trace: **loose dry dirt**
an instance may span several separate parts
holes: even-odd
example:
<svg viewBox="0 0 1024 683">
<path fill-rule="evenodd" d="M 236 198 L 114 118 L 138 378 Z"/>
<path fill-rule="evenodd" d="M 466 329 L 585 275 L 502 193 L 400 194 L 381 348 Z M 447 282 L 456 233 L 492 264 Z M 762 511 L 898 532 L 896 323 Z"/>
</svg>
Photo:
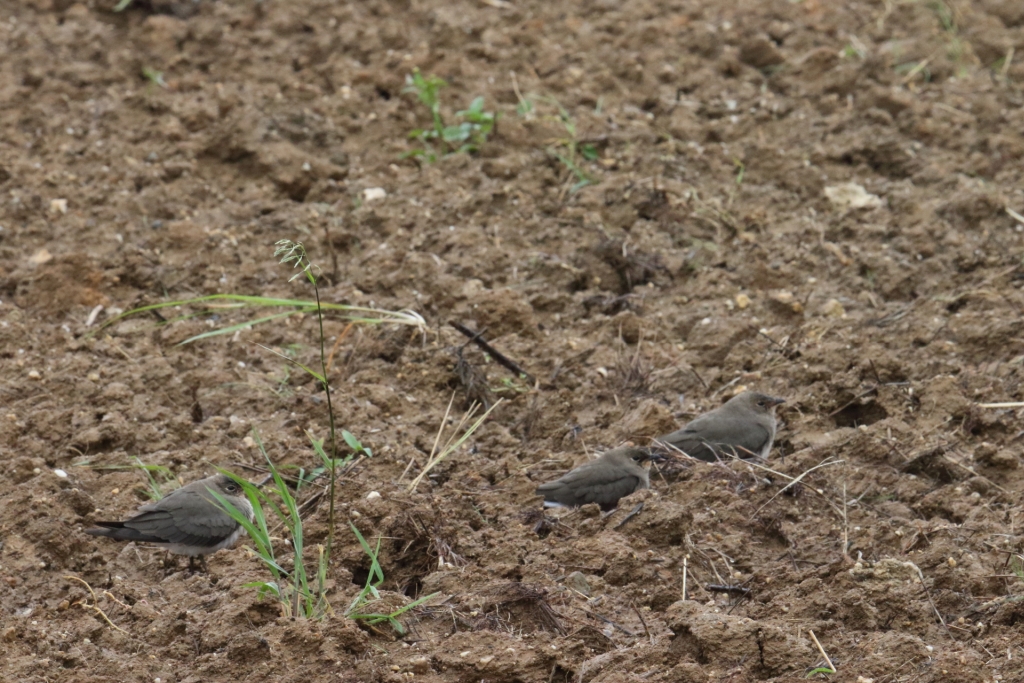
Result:
<svg viewBox="0 0 1024 683">
<path fill-rule="evenodd" d="M 1024 681 L 1024 581 L 1013 571 L 1024 548 L 1024 411 L 980 405 L 1024 400 L 1024 221 L 1005 209 L 1024 213 L 1024 5 L 1017 0 L 942 1 L 400 0 L 234 2 L 153 0 L 114 14 L 113 0 L 5 2 L 0 31 L 0 677 L 5 681 L 502 681 L 795 681 L 823 663 L 812 630 L 845 681 Z M 141 458 L 191 480 L 224 466 L 257 480 L 260 455 L 245 438 L 256 427 L 279 464 L 314 465 L 305 432 L 326 434 L 325 401 L 313 382 L 253 341 L 316 362 L 315 322 L 307 316 L 178 347 L 176 341 L 244 318 L 224 310 L 162 326 L 149 314 L 100 329 L 119 309 L 222 292 L 310 298 L 311 290 L 271 256 L 277 239 L 302 240 L 322 269 L 325 300 L 419 311 L 430 329 L 355 327 L 338 343 L 331 374 L 339 423 L 373 449 L 342 481 L 329 618 L 294 622 L 244 584 L 266 576 L 242 545 L 210 557 L 210 574 L 190 574 L 158 552 L 84 535 L 92 521 L 127 514 L 144 499 L 140 472 L 100 468 Z M 731 396 L 745 386 L 786 397 L 777 447 L 767 464 L 674 464 L 605 519 L 589 508 L 544 521 L 533 488 L 603 448 L 652 438 Z M 441 109 L 449 119 L 479 94 L 501 119 L 479 154 L 451 156 L 424 168 L 402 157 L 427 111 L 401 88 L 414 67 L 449 80 Z M 383 611 L 435 591 L 441 595 L 403 617 L 409 635 L 358 625 L 342 616 L 370 567 L 346 522 L 382 541 Z M 452 393 L 459 413 L 472 397 L 503 401 L 474 437 L 410 494 L 406 485 L 422 468 Z M 559 101 L 598 158 L 579 162 L 594 182 L 573 193 L 576 178 L 547 150 L 568 136 L 545 97 Z M 473 327 L 537 379 L 523 382 L 470 345 L 448 322 Z M 327 537 L 325 505 L 306 522 L 311 544 Z M 538 104 L 532 119 L 519 115 L 511 71 L 521 94 Z M 332 345 L 346 328 L 337 318 L 326 329 Z M 746 595 L 713 592 L 714 584 L 741 585 Z"/>
</svg>

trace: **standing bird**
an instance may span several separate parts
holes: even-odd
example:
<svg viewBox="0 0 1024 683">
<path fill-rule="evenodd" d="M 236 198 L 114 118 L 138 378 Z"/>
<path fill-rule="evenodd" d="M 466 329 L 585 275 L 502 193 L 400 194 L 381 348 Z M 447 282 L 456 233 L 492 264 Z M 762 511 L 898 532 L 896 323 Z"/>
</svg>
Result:
<svg viewBox="0 0 1024 683">
<path fill-rule="evenodd" d="M 620 499 L 641 489 L 649 488 L 649 471 L 643 464 L 658 457 L 646 450 L 633 447 L 621 447 L 605 452 L 599 457 L 572 470 L 556 480 L 542 484 L 536 490 L 536 495 L 544 496 L 544 507 L 576 507 L 589 503 L 597 503 L 604 512 L 615 508 Z"/>
<path fill-rule="evenodd" d="M 100 528 L 85 529 L 85 533 L 121 540 L 150 543 L 176 554 L 189 556 L 189 569 L 193 567 L 194 557 L 199 556 L 205 571 L 205 556 L 233 545 L 244 530 L 220 505 L 210 492 L 215 491 L 231 503 L 251 521 L 253 517 L 253 510 L 240 485 L 228 476 L 218 474 L 181 487 L 158 501 L 140 507 L 137 515 L 120 522 L 97 522 Z"/>
<path fill-rule="evenodd" d="M 766 458 L 772 447 L 776 431 L 775 407 L 786 400 L 751 391 L 746 391 L 734 397 L 718 408 L 699 416 L 679 430 L 657 438 L 656 442 L 670 446 L 698 459 L 712 462 L 731 456 L 748 459 L 757 458 Z"/>
</svg>

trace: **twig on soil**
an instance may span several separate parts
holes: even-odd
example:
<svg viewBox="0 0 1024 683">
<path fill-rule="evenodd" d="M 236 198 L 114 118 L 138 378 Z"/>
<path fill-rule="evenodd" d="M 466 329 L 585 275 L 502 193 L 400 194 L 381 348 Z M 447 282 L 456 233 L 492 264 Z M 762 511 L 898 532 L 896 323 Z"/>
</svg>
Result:
<svg viewBox="0 0 1024 683">
<path fill-rule="evenodd" d="M 439 463 L 445 459 L 463 444 L 480 426 L 492 411 L 502 403 L 503 399 L 500 399 L 471 424 L 466 424 L 473 418 L 480 404 L 474 404 L 465 412 L 443 448 L 438 453 L 438 446 L 450 413 L 455 394 L 453 393 L 440 424 L 430 456 L 424 468 L 410 484 L 407 490 L 412 493 L 425 476 Z"/>
<path fill-rule="evenodd" d="M 532 384 L 536 383 L 534 377 L 523 369 L 520 365 L 510 359 L 498 351 L 485 340 L 482 337 L 483 332 L 475 332 L 464 325 L 455 321 L 449 321 L 450 325 L 469 338 L 471 342 L 475 344 L 497 361 L 500 364 L 515 374 L 516 377 L 523 376 Z"/>
<path fill-rule="evenodd" d="M 724 385 L 720 387 L 711 394 L 711 399 L 717 396 L 727 389 L 736 384 L 742 380 L 744 375 L 741 374 L 730 381 Z"/>
<path fill-rule="evenodd" d="M 644 508 L 644 502 L 640 502 L 627 514 L 625 518 L 614 527 L 614 530 L 617 530 L 621 528 L 635 516 L 639 514 Z"/>
<path fill-rule="evenodd" d="M 91 327 L 95 322 L 99 314 L 104 310 L 104 306 L 101 304 L 94 307 L 87 318 L 85 322 L 85 327 Z"/>
<path fill-rule="evenodd" d="M 408 473 L 415 462 L 415 457 L 411 457 L 409 462 L 397 482 L 399 485 L 403 481 L 405 477 Z"/>
<path fill-rule="evenodd" d="M 918 574 L 921 582 L 922 588 L 934 612 L 950 639 L 957 642 L 941 614 L 933 601 L 922 571 L 917 565 L 909 561 L 908 564 L 914 568 Z"/>
<path fill-rule="evenodd" d="M 810 636 L 821 654 L 824 658 L 832 672 L 836 673 L 836 668 L 816 637 L 813 631 L 809 631 Z"/>
<path fill-rule="evenodd" d="M 1024 402 L 1000 402 L 998 403 L 981 403 L 975 404 L 981 408 L 1017 408 L 1024 407 Z"/>
<path fill-rule="evenodd" d="M 127 605 L 119 600 L 112 594 L 108 591 L 103 591 L 103 595 L 119 605 L 126 610 L 131 610 L 131 607 Z"/>
<path fill-rule="evenodd" d="M 63 578 L 70 580 L 74 580 L 79 582 L 86 586 L 93 598 L 93 604 L 80 603 L 82 607 L 93 610 L 101 616 L 110 626 L 119 631 L 128 635 L 128 632 L 113 623 L 102 609 L 96 604 L 98 601 L 96 594 L 90 584 L 80 578 L 73 576 L 67 575 Z"/>
<path fill-rule="evenodd" d="M 298 508 L 300 518 L 303 518 L 313 507 L 321 501 L 324 495 L 325 491 L 319 491 L 315 494 Z"/>
<path fill-rule="evenodd" d="M 688 556 L 684 556 L 683 563 L 683 570 L 682 589 L 681 600 L 684 601 L 686 600 L 687 592 L 687 585 L 688 563 Z"/>
<path fill-rule="evenodd" d="M 989 478 L 976 472 L 975 470 L 959 462 L 947 454 L 943 453 L 942 456 L 944 458 L 949 462 L 961 468 L 975 477 L 981 478 L 988 482 L 997 489 L 1003 493 L 1009 495 L 1011 494 L 1009 490 L 1001 486 Z"/>
<path fill-rule="evenodd" d="M 798 483 L 808 474 L 817 469 L 845 462 L 844 460 L 829 461 L 827 460 L 807 470 L 792 480 L 769 500 L 756 510 L 754 514 L 749 519 L 755 518 L 762 510 L 788 489 Z"/>
<path fill-rule="evenodd" d="M 334 356 L 338 348 L 341 343 L 353 328 L 355 324 L 354 322 L 350 322 L 338 336 L 328 355 L 326 365 L 327 372 L 329 372 L 332 366 Z"/>
<path fill-rule="evenodd" d="M 612 626 L 618 630 L 632 637 L 636 637 L 639 635 L 632 632 L 610 619 L 599 614 L 583 609 L 582 611 L 586 614 L 602 621 Z"/>
<path fill-rule="evenodd" d="M 749 596 L 751 590 L 742 586 L 734 585 L 729 585 L 707 584 L 705 590 L 712 592 L 726 593 L 732 595 L 736 595 Z"/>
<path fill-rule="evenodd" d="M 930 57 L 921 61 L 908 71 L 902 82 L 904 86 L 910 83 L 916 75 L 926 68 L 930 61 Z"/>
<path fill-rule="evenodd" d="M 844 478 L 843 485 L 843 545 L 842 554 L 844 558 L 848 557 L 848 550 L 849 546 L 848 533 L 847 498 L 846 493 L 847 485 Z"/>
<path fill-rule="evenodd" d="M 467 361 L 464 356 L 465 345 L 458 348 L 455 354 L 456 358 L 455 372 L 465 392 L 467 404 L 481 404 L 488 410 L 494 403 L 494 395 L 487 383 L 486 374 Z"/>
<path fill-rule="evenodd" d="M 856 396 L 851 400 L 835 410 L 829 413 L 828 417 L 833 417 L 863 398 L 877 392 L 880 387 L 887 386 L 905 386 L 911 384 L 908 382 L 891 382 L 883 383 L 879 382 L 879 383 Z"/>
<path fill-rule="evenodd" d="M 1024 215 L 1023 215 L 1008 207 L 1005 208 L 1006 213 L 1016 220 L 1022 224 L 1024 224 Z M 1011 46 L 1011 50 L 1013 49 Z"/>
<path fill-rule="evenodd" d="M 637 615 L 644 629 L 644 635 L 648 636 L 653 641 L 653 637 L 650 633 L 647 624 L 640 611 L 636 606 L 635 603 L 631 603 L 631 607 Z"/>
</svg>

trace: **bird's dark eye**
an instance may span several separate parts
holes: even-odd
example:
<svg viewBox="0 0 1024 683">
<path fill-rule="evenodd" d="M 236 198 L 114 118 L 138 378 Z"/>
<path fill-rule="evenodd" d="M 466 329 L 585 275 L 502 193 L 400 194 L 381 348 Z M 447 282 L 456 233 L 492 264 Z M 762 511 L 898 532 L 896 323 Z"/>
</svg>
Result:
<svg viewBox="0 0 1024 683">
<path fill-rule="evenodd" d="M 766 402 L 762 400 L 760 401 L 758 401 L 758 405 L 763 407 L 764 406 L 766 405 Z"/>
<path fill-rule="evenodd" d="M 225 490 L 229 492 L 236 492 L 238 489 L 238 485 L 233 483 L 230 483 L 225 486 Z"/>
</svg>

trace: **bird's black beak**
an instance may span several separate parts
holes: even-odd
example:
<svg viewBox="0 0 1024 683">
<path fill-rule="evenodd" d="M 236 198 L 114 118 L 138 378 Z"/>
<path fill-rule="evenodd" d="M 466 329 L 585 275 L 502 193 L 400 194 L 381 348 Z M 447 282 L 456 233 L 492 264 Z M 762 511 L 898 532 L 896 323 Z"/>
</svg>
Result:
<svg viewBox="0 0 1024 683">
<path fill-rule="evenodd" d="M 771 400 L 771 405 L 774 406 L 780 405 L 786 403 L 786 400 L 782 398 L 774 397 Z"/>
<path fill-rule="evenodd" d="M 657 463 L 665 462 L 667 458 L 663 454 L 655 452 L 648 449 L 643 451 L 643 460 L 652 462 Z"/>
</svg>

